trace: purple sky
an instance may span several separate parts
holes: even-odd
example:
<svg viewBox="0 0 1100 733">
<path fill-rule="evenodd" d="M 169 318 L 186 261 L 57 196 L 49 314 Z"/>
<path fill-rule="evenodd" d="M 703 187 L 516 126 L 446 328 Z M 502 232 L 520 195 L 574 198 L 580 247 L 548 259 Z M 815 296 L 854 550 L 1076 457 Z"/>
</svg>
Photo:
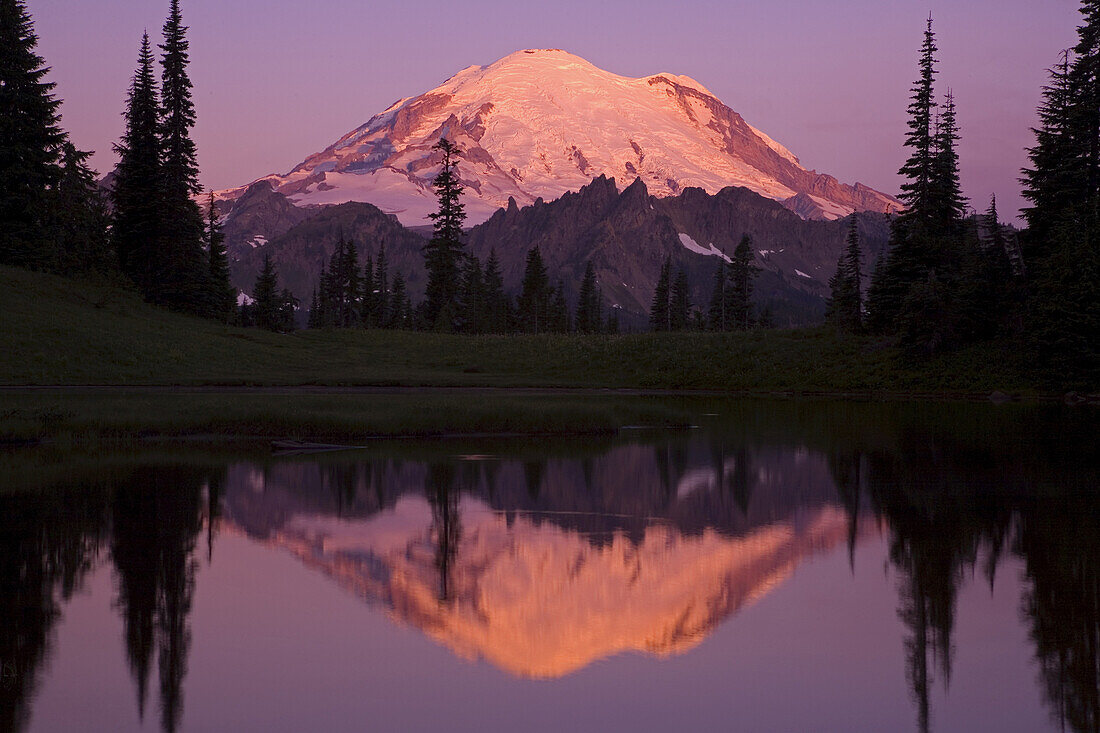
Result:
<svg viewBox="0 0 1100 733">
<path fill-rule="evenodd" d="M 914 79 L 924 17 L 933 12 L 940 45 L 940 87 L 955 89 L 963 138 L 960 151 L 964 189 L 975 207 L 983 210 L 994 192 L 1006 217 L 1021 206 L 1017 181 L 1046 70 L 1075 38 L 1077 0 L 846 0 L 826 3 L 819 0 L 682 0 L 676 3 L 647 0 L 568 0 L 538 4 L 492 0 L 411 3 L 352 0 L 182 0 L 185 21 L 191 28 L 192 72 L 199 121 L 195 131 L 204 185 L 218 189 L 242 184 L 269 173 L 283 173 L 401 97 L 423 93 L 468 64 L 487 64 L 519 48 L 561 47 L 613 72 L 634 77 L 667 72 L 694 76 L 751 123 L 791 149 L 807 167 L 896 194 L 908 91 Z M 79 147 L 98 151 L 92 162 L 102 172 L 114 166 L 112 147 L 122 130 L 121 110 L 143 28 L 158 39 L 169 0 L 26 0 L 63 106 L 64 124 Z"/>
</svg>

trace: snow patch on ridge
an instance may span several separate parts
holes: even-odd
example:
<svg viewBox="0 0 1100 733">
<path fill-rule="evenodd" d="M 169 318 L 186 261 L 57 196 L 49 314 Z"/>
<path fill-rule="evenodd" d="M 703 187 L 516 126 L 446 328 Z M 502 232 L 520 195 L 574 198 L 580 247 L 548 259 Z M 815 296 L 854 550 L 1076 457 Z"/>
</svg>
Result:
<svg viewBox="0 0 1100 733">
<path fill-rule="evenodd" d="M 705 256 L 717 256 L 723 258 L 727 263 L 731 262 L 731 258 L 716 248 L 712 242 L 705 247 L 699 244 L 687 234 L 680 233 L 679 238 L 682 245 L 689 250 Z"/>
</svg>

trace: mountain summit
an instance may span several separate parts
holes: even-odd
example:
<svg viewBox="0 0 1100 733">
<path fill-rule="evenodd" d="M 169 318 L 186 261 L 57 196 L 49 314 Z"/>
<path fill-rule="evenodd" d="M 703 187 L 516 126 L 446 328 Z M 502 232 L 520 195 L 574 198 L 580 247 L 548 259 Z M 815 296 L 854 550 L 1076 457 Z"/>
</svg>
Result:
<svg viewBox="0 0 1100 733">
<path fill-rule="evenodd" d="M 628 182 L 640 177 L 653 195 L 672 196 L 691 186 L 714 193 L 727 186 L 742 186 L 782 203 L 805 219 L 835 219 L 857 211 L 893 212 L 901 207 L 895 199 L 860 184 L 845 185 L 830 176 L 806 170 L 791 152 L 751 125 L 698 82 L 686 76 L 663 74 L 634 79 L 607 72 L 564 50 L 521 50 L 486 66 L 469 66 L 429 92 L 399 101 L 284 175 L 265 176 L 274 188 L 302 206 L 366 201 L 396 215 L 405 225 L 423 225 L 437 204 L 430 184 L 438 169 L 438 155 L 431 148 L 442 135 L 454 140 L 463 151 L 458 171 L 465 186 L 469 224 L 480 223 L 512 198 L 521 206 L 575 191 L 602 175 Z M 225 198 L 237 198 L 247 187 L 221 192 Z"/>
</svg>

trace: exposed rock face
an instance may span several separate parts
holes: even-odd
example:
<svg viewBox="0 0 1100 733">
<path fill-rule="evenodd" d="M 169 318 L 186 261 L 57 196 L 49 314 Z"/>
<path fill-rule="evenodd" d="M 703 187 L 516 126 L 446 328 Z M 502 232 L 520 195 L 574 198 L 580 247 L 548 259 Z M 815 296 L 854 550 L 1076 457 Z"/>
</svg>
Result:
<svg viewBox="0 0 1100 733">
<path fill-rule="evenodd" d="M 217 203 L 220 214 L 227 215 L 223 228 L 226 238 L 227 250 L 232 253 L 243 247 L 251 248 L 273 240 L 310 216 L 310 212 L 294 205 L 283 195 L 274 191 L 269 181 L 260 181 L 248 187 L 240 197 L 233 201 Z"/>
<path fill-rule="evenodd" d="M 245 293 L 250 293 L 266 255 L 270 255 L 278 271 L 281 285 L 287 287 L 306 307 L 318 282 L 321 268 L 329 262 L 340 238 L 349 238 L 356 244 L 361 264 L 365 264 L 368 255 L 376 257 L 381 246 L 385 245 L 390 281 L 398 271 L 406 278 L 410 291 L 416 296 L 423 292 L 424 278 L 421 250 L 425 240 L 403 227 L 396 219 L 369 204 L 353 203 L 310 209 L 295 207 L 284 195 L 273 191 L 266 182 L 259 182 L 235 203 L 225 224 L 233 285 Z"/>
<path fill-rule="evenodd" d="M 488 66 L 466 68 L 433 90 L 399 101 L 319 153 L 310 156 L 287 174 L 265 177 L 279 191 L 301 205 L 321 205 L 357 201 L 371 202 L 411 226 L 423 224 L 435 204 L 430 184 L 438 170 L 439 156 L 431 147 L 444 135 L 461 147 L 459 174 L 467 189 L 465 200 L 472 224 L 482 222 L 513 198 L 521 207 L 576 191 L 602 175 L 628 181 L 640 177 L 654 196 L 674 196 L 690 186 L 714 193 L 728 186 L 741 186 L 781 202 L 799 197 L 792 209 L 806 218 L 836 219 L 856 211 L 891 212 L 900 210 L 897 200 L 860 184 L 844 185 L 833 177 L 803 168 L 791 152 L 751 125 L 699 83 L 685 76 L 662 74 L 636 79 L 611 74 L 570 53 L 552 49 L 518 51 Z M 223 198 L 236 198 L 244 189 L 221 192 Z"/>
<path fill-rule="evenodd" d="M 777 203 L 744 188 L 729 187 L 712 196 L 699 188 L 686 188 L 679 196 L 653 197 L 639 178 L 619 194 L 613 179 L 600 176 L 578 192 L 549 203 L 542 202 L 520 209 L 514 201 L 468 233 L 471 252 L 483 259 L 495 248 L 502 261 L 506 282 L 519 283 L 527 249 L 538 245 L 552 276 L 562 280 L 568 291 L 579 283 L 587 261 L 591 259 L 608 303 L 620 307 L 629 323 L 644 323 L 663 261 L 669 257 L 689 275 L 694 303 L 704 310 L 710 298 L 713 274 L 719 257 L 730 257 L 744 234 L 751 235 L 757 264 L 761 269 L 756 295 L 758 302 L 770 305 L 781 323 L 804 323 L 818 317 L 847 234 L 844 221 L 805 221 Z M 866 272 L 871 272 L 889 237 L 889 224 L 885 214 L 859 214 Z"/>
<path fill-rule="evenodd" d="M 468 250 L 484 262 L 495 248 L 508 290 L 518 292 L 529 248 L 539 246 L 553 281 L 562 283 L 573 301 L 588 260 L 592 261 L 608 306 L 617 307 L 623 326 L 643 328 L 661 267 L 667 256 L 687 273 L 695 306 L 705 311 L 711 294 L 713 274 L 719 257 L 731 257 L 743 234 L 751 235 L 759 274 L 755 299 L 771 308 L 780 325 L 808 323 L 820 317 L 828 283 L 844 245 L 847 230 L 844 221 L 803 220 L 779 203 L 742 188 L 729 187 L 712 196 L 700 188 L 688 187 L 677 196 L 652 197 L 638 177 L 620 193 L 614 180 L 600 175 L 578 191 L 551 202 L 538 201 L 521 209 L 513 198 L 485 222 L 468 231 Z M 349 203 L 324 207 L 300 208 L 262 181 L 232 203 L 225 225 L 233 285 L 249 293 L 266 254 L 272 255 L 282 282 L 304 303 L 308 303 L 323 264 L 329 261 L 340 237 L 356 242 L 362 263 L 385 243 L 391 278 L 398 270 L 406 277 L 413 298 L 422 296 L 425 279 L 421 250 L 426 240 L 371 204 Z M 888 216 L 866 213 L 857 215 L 864 246 L 865 272 L 870 274 L 889 237 Z"/>
</svg>

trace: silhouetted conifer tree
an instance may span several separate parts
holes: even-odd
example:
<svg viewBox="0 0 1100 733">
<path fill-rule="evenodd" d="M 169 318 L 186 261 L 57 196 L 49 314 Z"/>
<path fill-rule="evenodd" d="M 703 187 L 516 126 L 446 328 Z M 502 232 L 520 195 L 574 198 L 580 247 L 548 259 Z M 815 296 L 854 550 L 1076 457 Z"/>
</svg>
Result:
<svg viewBox="0 0 1100 733">
<path fill-rule="evenodd" d="M 148 34 L 142 37 L 138 67 L 132 80 L 125 113 L 126 127 L 120 143 L 114 147 L 119 159 L 113 191 L 113 242 L 123 271 L 132 279 L 147 298 L 152 298 L 160 272 L 157 249 L 160 233 L 162 214 L 159 195 L 162 175 L 158 121 L 159 101 Z"/>
<path fill-rule="evenodd" d="M 576 331 L 580 333 L 597 333 L 604 330 L 604 326 L 602 314 L 602 297 L 596 281 L 593 264 L 588 260 L 580 288 L 576 313 L 575 326 Z"/>
<path fill-rule="evenodd" d="M 719 257 L 716 269 L 713 288 L 707 316 L 707 328 L 712 331 L 727 331 L 727 296 L 728 276 L 725 261 Z"/>
<path fill-rule="evenodd" d="M 271 330 L 279 330 L 283 321 L 283 303 L 278 286 L 278 276 L 274 265 L 269 254 L 264 257 L 263 265 L 255 283 L 252 294 L 253 303 L 251 310 L 252 322 L 256 327 Z"/>
<path fill-rule="evenodd" d="M 840 330 L 854 332 L 861 331 L 863 302 L 862 293 L 862 262 L 857 217 L 853 214 L 850 218 L 846 249 L 839 258 L 836 272 L 829 283 L 831 292 L 826 309 L 826 319 Z"/>
<path fill-rule="evenodd" d="M 517 306 L 520 329 L 526 333 L 541 333 L 550 329 L 549 314 L 551 291 L 547 271 L 539 249 L 536 245 L 527 254 L 525 270 Z"/>
<path fill-rule="evenodd" d="M 483 333 L 485 325 L 485 305 L 484 276 L 480 263 L 476 257 L 470 256 L 465 259 L 462 274 L 462 280 L 458 298 L 458 330 L 465 333 Z"/>
<path fill-rule="evenodd" d="M 651 305 L 649 317 L 649 326 L 652 331 L 671 331 L 670 295 L 671 287 L 671 257 L 666 257 L 659 276 Z"/>
<path fill-rule="evenodd" d="M 209 289 L 210 316 L 221 321 L 226 321 L 230 316 L 235 306 L 235 290 L 230 286 L 228 259 L 225 244 L 225 236 L 222 231 L 213 192 L 209 193 L 205 237 L 209 262 Z"/>
<path fill-rule="evenodd" d="M 50 197 L 51 220 L 48 232 L 51 240 L 49 269 L 62 273 L 95 271 L 101 273 L 116 269 L 117 265 L 111 247 L 108 233 L 109 217 L 105 201 L 95 180 L 95 173 L 85 164 L 90 154 L 77 149 L 67 140 L 62 146 L 60 177 Z"/>
<path fill-rule="evenodd" d="M 485 318 L 485 330 L 489 333 L 500 334 L 509 331 L 510 309 L 510 300 L 504 289 L 503 279 L 498 256 L 493 248 L 486 263 L 483 277 Z"/>
<path fill-rule="evenodd" d="M 563 284 L 560 281 L 557 286 L 553 288 L 549 306 L 549 331 L 557 333 L 565 333 L 569 331 L 571 327 L 571 320 L 569 312 L 568 304 L 565 297 Z"/>
<path fill-rule="evenodd" d="M 726 290 L 728 309 L 727 321 L 736 330 L 749 330 L 752 325 L 752 296 L 756 274 L 760 271 L 753 263 L 754 257 L 751 237 L 745 234 L 735 250 L 729 269 L 729 282 Z"/>
<path fill-rule="evenodd" d="M 433 220 L 433 237 L 423 248 L 428 277 L 423 308 L 423 320 L 430 329 L 449 331 L 454 330 L 458 294 L 461 278 L 461 261 L 464 249 L 462 228 L 465 220 L 464 207 L 460 199 L 462 187 L 457 174 L 457 158 L 459 150 L 455 144 L 446 138 L 441 138 L 434 148 L 441 153 L 441 169 L 433 183 L 439 203 L 439 209 L 428 216 Z"/>
<path fill-rule="evenodd" d="M 686 272 L 680 267 L 673 282 L 670 298 L 670 316 L 671 330 L 680 331 L 688 330 L 691 326 L 691 314 L 693 305 L 691 301 L 690 290 Z"/>
<path fill-rule="evenodd" d="M 160 178 L 160 220 L 157 253 L 160 271 L 150 293 L 152 301 L 198 314 L 209 313 L 209 263 L 203 255 L 204 224 L 202 214 L 193 197 L 203 191 L 198 181 L 197 153 L 190 132 L 196 121 L 191 82 L 187 70 L 189 63 L 189 44 L 179 8 L 179 0 L 171 0 L 170 12 L 163 29 L 164 42 L 158 47 L 163 51 L 159 140 L 161 161 Z"/>
<path fill-rule="evenodd" d="M 393 312 L 394 305 L 391 301 L 389 274 L 385 244 L 383 240 L 379 246 L 378 257 L 373 269 L 373 279 L 369 282 L 374 300 L 373 306 L 378 324 L 382 326 L 391 322 L 393 318 Z"/>
<path fill-rule="evenodd" d="M 35 52 L 38 40 L 23 0 L 0 0 L 0 263 L 42 268 L 48 264 L 50 243 L 48 230 L 49 194 L 61 176 L 58 161 L 65 135 L 58 125 L 60 101 L 53 96 L 54 83 L 43 81 L 49 69 Z"/>
</svg>

